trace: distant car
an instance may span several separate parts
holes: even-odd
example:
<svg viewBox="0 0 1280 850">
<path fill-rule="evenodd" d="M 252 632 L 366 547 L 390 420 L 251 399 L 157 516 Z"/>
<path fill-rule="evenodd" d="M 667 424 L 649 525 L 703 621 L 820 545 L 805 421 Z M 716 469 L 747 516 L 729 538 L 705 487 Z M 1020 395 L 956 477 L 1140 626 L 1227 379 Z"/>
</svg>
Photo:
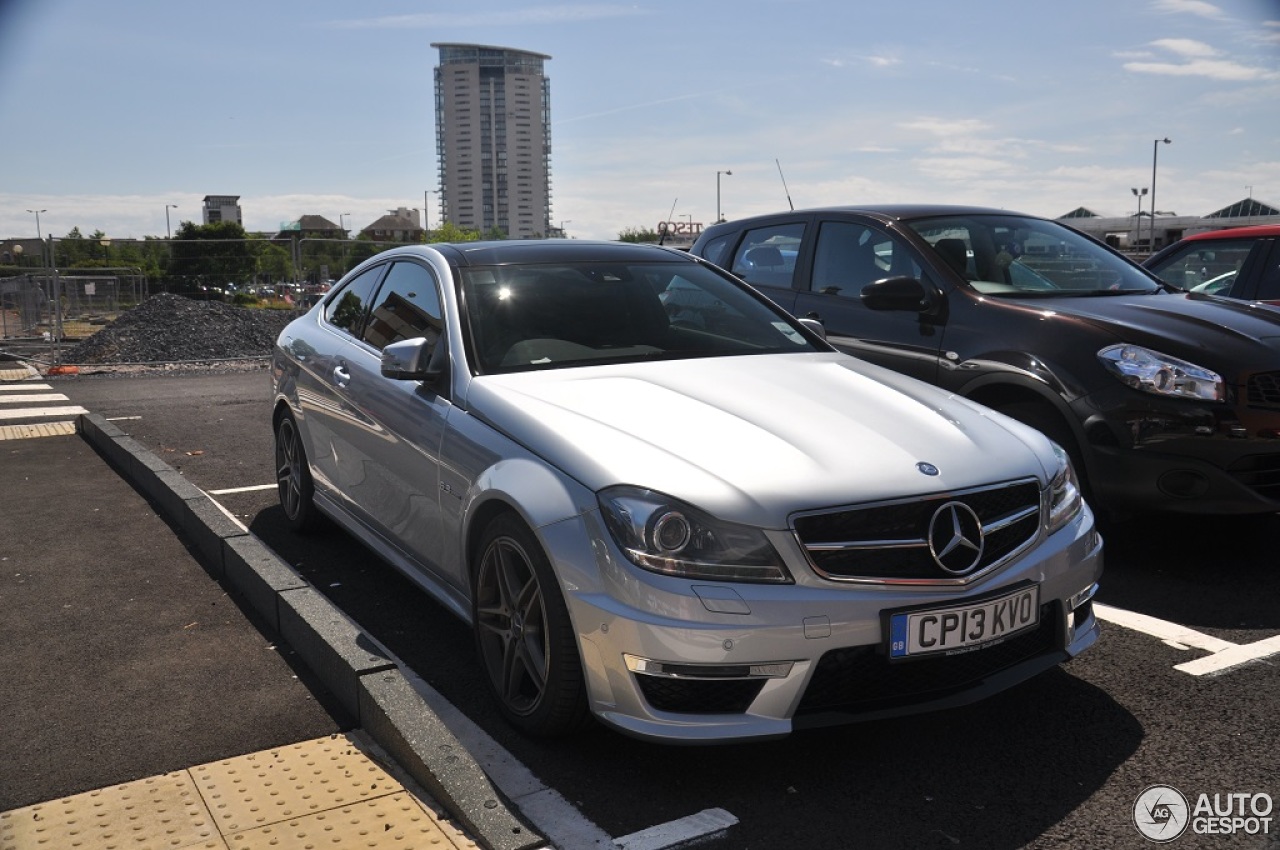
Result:
<svg viewBox="0 0 1280 850">
<path fill-rule="evenodd" d="M 1280 305 L 1280 225 L 1260 225 L 1192 234 L 1163 249 L 1142 264 L 1170 285 L 1183 290 Z"/>
<path fill-rule="evenodd" d="M 1065 452 L 1033 429 L 925 384 L 837 352 L 811 330 L 732 277 L 684 252 L 654 246 L 547 240 L 413 246 L 388 250 L 354 268 L 313 310 L 284 329 L 274 352 L 274 433 L 280 502 L 290 523 L 302 530 L 327 515 L 472 627 L 483 675 L 506 719 L 529 734 L 554 735 L 575 730 L 590 714 L 631 735 L 675 742 L 782 736 L 797 728 L 961 705 L 1010 686 L 1086 650 L 1099 633 L 1090 603 L 1102 570 L 1102 545 Z"/>
<path fill-rule="evenodd" d="M 1259 514 L 1280 512 L 1280 310 L 1199 293 L 1175 294 L 1150 273 L 1109 248 L 1059 222 L 991 208 L 899 205 L 787 211 L 717 224 L 705 229 L 690 250 L 742 277 L 796 316 L 820 320 L 836 347 L 980 402 L 1042 430 L 1071 453 L 1092 503 L 1117 519 L 1142 513 Z M 1269 268 L 1247 266 L 1240 274 L 1255 282 L 1276 271 L 1274 241 L 1257 241 L 1249 251 L 1271 257 Z M 1219 265 L 1211 265 L 1194 282 L 1218 287 Z M 1204 241 L 1203 260 L 1222 255 L 1228 243 Z"/>
</svg>

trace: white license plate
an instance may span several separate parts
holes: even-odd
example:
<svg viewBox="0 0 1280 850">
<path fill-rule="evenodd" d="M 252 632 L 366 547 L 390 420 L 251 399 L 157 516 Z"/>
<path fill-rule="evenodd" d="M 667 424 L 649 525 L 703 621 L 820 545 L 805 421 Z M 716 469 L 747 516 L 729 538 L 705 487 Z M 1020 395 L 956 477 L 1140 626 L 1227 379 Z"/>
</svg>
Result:
<svg viewBox="0 0 1280 850">
<path fill-rule="evenodd" d="M 970 605 L 905 612 L 890 617 L 890 658 L 904 658 L 939 653 L 951 653 L 976 649 L 1038 625 L 1039 619 L 1039 585 L 1031 585 L 1016 592 Z"/>
</svg>

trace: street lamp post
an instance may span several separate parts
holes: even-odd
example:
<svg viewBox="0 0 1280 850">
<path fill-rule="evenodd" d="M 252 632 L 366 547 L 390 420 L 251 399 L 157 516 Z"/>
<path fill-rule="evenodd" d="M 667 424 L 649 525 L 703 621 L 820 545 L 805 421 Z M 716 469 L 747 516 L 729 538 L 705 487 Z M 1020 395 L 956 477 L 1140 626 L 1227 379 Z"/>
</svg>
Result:
<svg viewBox="0 0 1280 850">
<path fill-rule="evenodd" d="M 178 208 L 176 204 L 165 204 L 166 228 L 167 239 L 171 240 L 171 232 L 169 210 Z"/>
<path fill-rule="evenodd" d="M 721 171 L 717 170 L 716 175 L 717 190 L 716 213 L 716 223 L 723 221 L 721 210 L 721 189 L 720 178 L 722 174 L 727 175 L 732 175 L 732 170 L 727 170 Z"/>
<path fill-rule="evenodd" d="M 1134 245 L 1135 251 L 1141 236 L 1141 216 L 1142 198 L 1147 195 L 1148 191 L 1146 187 L 1140 188 L 1131 188 L 1132 194 L 1138 198 L 1138 206 L 1136 230 Z"/>
<path fill-rule="evenodd" d="M 45 254 L 41 229 L 40 224 L 40 214 L 47 212 L 47 209 L 33 210 L 28 208 L 27 212 L 34 214 L 36 223 L 38 240 L 41 252 L 40 259 L 40 263 L 43 267 L 45 263 Z"/>
<path fill-rule="evenodd" d="M 1170 144 L 1172 140 L 1167 137 L 1162 139 L 1157 139 L 1153 141 L 1153 165 L 1151 187 L 1151 217 L 1149 247 L 1150 252 L 1154 253 L 1155 249 L 1154 235 L 1156 203 L 1156 175 L 1158 151 L 1159 143 Z"/>
<path fill-rule="evenodd" d="M 559 227 L 561 238 L 567 238 L 567 234 L 565 228 L 566 224 L 572 223 L 572 220 L 562 220 Z"/>
<path fill-rule="evenodd" d="M 352 215 L 352 213 L 349 212 L 340 214 L 340 228 L 344 235 L 344 239 L 347 238 L 347 233 L 344 221 L 345 217 Z"/>
</svg>

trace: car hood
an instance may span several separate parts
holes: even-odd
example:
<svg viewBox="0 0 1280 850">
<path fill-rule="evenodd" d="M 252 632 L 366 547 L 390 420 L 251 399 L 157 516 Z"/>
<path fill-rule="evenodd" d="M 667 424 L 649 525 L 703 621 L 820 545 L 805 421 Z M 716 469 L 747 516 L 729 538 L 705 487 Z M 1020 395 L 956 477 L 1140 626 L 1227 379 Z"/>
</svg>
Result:
<svg viewBox="0 0 1280 850">
<path fill-rule="evenodd" d="M 690 502 L 724 518 L 767 527 L 784 527 L 786 515 L 795 510 L 947 491 L 1033 475 L 1043 483 L 1055 463 L 1050 445 L 1040 434 L 997 413 L 913 379 L 838 353 L 714 358 L 552 370 L 476 378 L 467 389 L 468 410 L 595 491 L 617 483 L 649 488 Z M 918 464 L 936 466 L 937 475 L 924 474 Z"/>
<path fill-rule="evenodd" d="M 1280 369 L 1280 309 L 1244 301 L 1197 293 L 1166 294 L 1134 296 L 1105 296 L 1082 298 L 1059 298 L 1020 303 L 1039 312 L 1049 309 L 1060 316 L 1082 319 L 1115 337 L 1116 342 L 1139 344 L 1213 369 L 1229 379 L 1238 378 L 1242 368 L 1251 371 Z"/>
</svg>

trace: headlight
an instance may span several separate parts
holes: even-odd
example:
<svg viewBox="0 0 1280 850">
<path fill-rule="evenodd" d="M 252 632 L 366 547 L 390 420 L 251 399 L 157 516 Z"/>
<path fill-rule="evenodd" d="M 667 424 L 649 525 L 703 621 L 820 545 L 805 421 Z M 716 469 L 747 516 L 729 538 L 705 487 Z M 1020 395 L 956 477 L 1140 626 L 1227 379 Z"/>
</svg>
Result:
<svg viewBox="0 0 1280 850">
<path fill-rule="evenodd" d="M 1104 366 L 1114 375 L 1132 388 L 1155 394 L 1205 401 L 1225 401 L 1225 385 L 1217 373 L 1194 364 L 1135 345 L 1121 344 L 1102 349 L 1097 355 Z"/>
<path fill-rule="evenodd" d="M 1078 514 L 1083 503 L 1082 496 L 1074 470 L 1066 451 L 1054 442 L 1053 447 L 1059 466 L 1050 483 L 1047 531 L 1051 534 L 1062 527 Z"/>
<path fill-rule="evenodd" d="M 694 507 L 651 490 L 620 485 L 601 491 L 598 498 L 606 524 L 616 543 L 631 561 L 642 568 L 661 573 L 697 579 L 763 582 L 788 582 L 790 578 L 779 555 L 759 529 L 721 521 Z"/>
</svg>

